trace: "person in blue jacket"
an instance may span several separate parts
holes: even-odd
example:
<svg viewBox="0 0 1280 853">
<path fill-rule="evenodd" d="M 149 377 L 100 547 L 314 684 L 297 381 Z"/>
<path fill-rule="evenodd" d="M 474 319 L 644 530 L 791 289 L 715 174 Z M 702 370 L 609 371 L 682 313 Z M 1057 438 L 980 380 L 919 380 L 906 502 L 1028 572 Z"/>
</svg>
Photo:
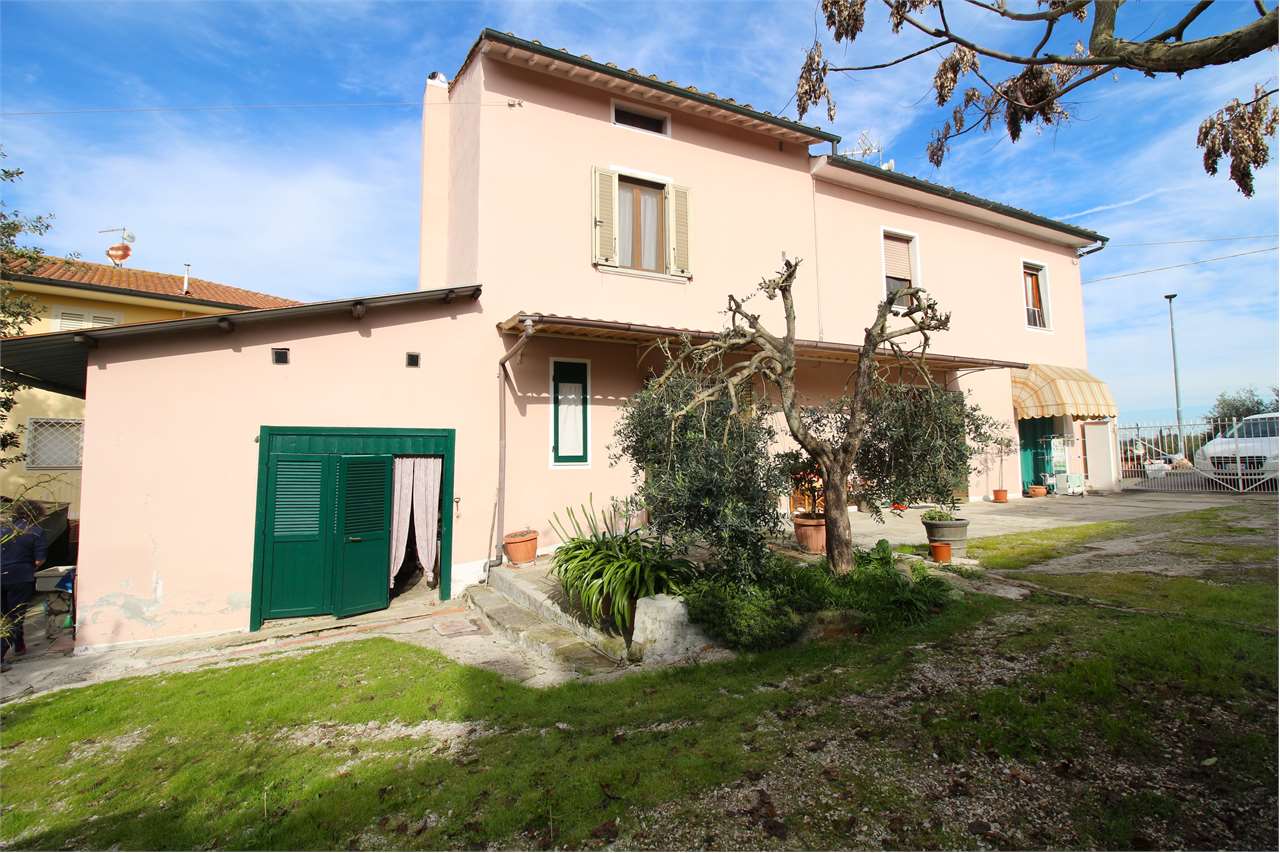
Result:
<svg viewBox="0 0 1280 853">
<path fill-rule="evenodd" d="M 0 639 L 0 671 L 7 671 L 10 667 L 8 659 L 11 649 L 15 655 L 25 654 L 26 649 L 23 632 L 23 625 L 28 605 L 35 591 L 35 573 L 45 562 L 47 555 L 47 543 L 44 531 L 38 523 L 43 513 L 39 505 L 31 501 L 17 501 L 0 523 L 0 610 L 11 625 Z"/>
</svg>

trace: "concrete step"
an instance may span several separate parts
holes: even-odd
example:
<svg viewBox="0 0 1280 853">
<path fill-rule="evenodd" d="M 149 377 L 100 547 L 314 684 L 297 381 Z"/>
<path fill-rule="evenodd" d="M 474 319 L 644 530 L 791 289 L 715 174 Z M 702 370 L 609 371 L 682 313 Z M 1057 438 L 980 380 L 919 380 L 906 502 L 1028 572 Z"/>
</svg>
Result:
<svg viewBox="0 0 1280 853">
<path fill-rule="evenodd" d="M 515 604 L 537 615 L 540 619 L 569 631 L 605 655 L 620 663 L 628 661 L 628 648 L 623 636 L 603 633 L 568 610 L 563 591 L 557 579 L 551 574 L 548 558 L 543 557 L 531 566 L 516 568 L 506 565 L 490 568 L 488 586 Z"/>
<path fill-rule="evenodd" d="M 544 620 L 537 614 L 516 604 L 494 589 L 482 586 L 471 586 L 464 593 L 470 604 L 477 609 L 496 633 L 554 664 L 568 668 L 583 676 L 600 674 L 615 670 L 619 663 L 603 654 L 575 634 L 559 625 Z"/>
</svg>

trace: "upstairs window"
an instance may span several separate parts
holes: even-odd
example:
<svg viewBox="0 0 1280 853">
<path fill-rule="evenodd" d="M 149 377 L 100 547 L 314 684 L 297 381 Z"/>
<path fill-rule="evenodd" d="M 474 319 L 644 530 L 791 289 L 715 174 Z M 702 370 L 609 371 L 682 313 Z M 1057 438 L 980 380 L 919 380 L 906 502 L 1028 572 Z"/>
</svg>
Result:
<svg viewBox="0 0 1280 853">
<path fill-rule="evenodd" d="M 618 183 L 618 248 L 619 266 L 639 270 L 654 272 L 665 272 L 665 224 L 664 205 L 665 186 L 620 176 Z"/>
<path fill-rule="evenodd" d="M 1026 314 L 1026 322 L 1029 327 L 1048 329 L 1048 318 L 1045 303 L 1042 280 L 1043 268 L 1024 263 L 1023 270 L 1024 290 Z"/>
<path fill-rule="evenodd" d="M 592 261 L 598 267 L 686 278 L 690 278 L 690 206 L 688 189 L 659 179 L 626 174 L 594 167 L 592 179 Z"/>
<path fill-rule="evenodd" d="M 885 233 L 883 237 L 883 248 L 886 297 L 913 286 L 915 265 L 914 258 L 915 242 L 913 238 L 907 236 Z M 913 302 L 913 298 L 908 296 L 895 299 L 894 307 L 905 309 Z"/>
<path fill-rule="evenodd" d="M 661 135 L 667 135 L 668 131 L 667 117 L 663 115 L 646 113 L 614 103 L 613 108 L 613 120 L 615 124 L 642 130 Z"/>
</svg>

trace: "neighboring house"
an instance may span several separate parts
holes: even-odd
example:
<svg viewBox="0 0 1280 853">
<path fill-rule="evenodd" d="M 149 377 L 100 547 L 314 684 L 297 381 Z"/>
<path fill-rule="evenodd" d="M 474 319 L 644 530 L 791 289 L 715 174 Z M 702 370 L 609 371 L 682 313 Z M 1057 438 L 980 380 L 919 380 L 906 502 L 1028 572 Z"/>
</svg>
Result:
<svg viewBox="0 0 1280 853">
<path fill-rule="evenodd" d="M 620 405 L 658 364 L 654 340 L 715 332 L 728 293 L 746 293 L 787 254 L 805 259 L 796 288 L 802 353 L 801 390 L 812 401 L 840 394 L 875 304 L 907 281 L 925 286 L 952 314 L 952 330 L 935 336 L 929 363 L 936 376 L 1006 422 L 1034 423 L 1033 448 L 1058 435 L 1059 462 L 1083 474 L 1082 422 L 1116 414 L 1105 386 L 1087 373 L 1079 257 L 1106 242 L 1092 231 L 837 156 L 834 135 L 726 99 L 492 31 L 483 32 L 452 82 L 433 72 L 424 95 L 420 290 L 344 300 L 6 342 L 3 365 L 83 389 L 88 401 L 77 643 L 89 647 L 258 627 L 264 619 L 326 613 L 346 614 L 387 606 L 390 579 L 413 552 L 436 573 L 442 599 L 481 579 L 504 530 L 537 528 L 544 549 L 556 541 L 547 520 L 564 506 L 629 494 L 631 471 L 610 461 L 610 444 Z M 968 483 L 968 497 L 980 500 L 997 484 L 989 472 Z M 761 301 L 761 310 L 779 326 L 778 305 Z M 1011 457 L 1006 475 L 1014 492 L 1019 461 Z M 139 449 L 159 464 L 136 464 Z"/>
<path fill-rule="evenodd" d="M 0 277 L 17 292 L 33 297 L 39 303 L 39 319 L 23 333 L 78 332 L 104 327 L 223 313 L 251 308 L 280 307 L 296 302 L 196 278 L 88 262 L 47 257 L 33 265 L 15 261 L 0 266 Z M 69 519 L 80 518 L 81 453 L 84 424 L 84 401 L 78 388 L 69 389 L 52 382 L 35 379 L 31 388 L 19 392 L 8 423 L 23 429 L 20 448 L 27 458 L 0 470 L 0 496 L 11 497 L 25 490 L 28 497 L 46 501 L 67 503 Z"/>
</svg>

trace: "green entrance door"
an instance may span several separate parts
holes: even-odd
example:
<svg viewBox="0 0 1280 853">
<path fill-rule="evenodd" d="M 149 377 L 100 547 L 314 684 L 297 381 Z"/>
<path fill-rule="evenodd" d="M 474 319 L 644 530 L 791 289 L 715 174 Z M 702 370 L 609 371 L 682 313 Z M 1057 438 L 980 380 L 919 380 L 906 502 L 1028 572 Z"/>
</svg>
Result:
<svg viewBox="0 0 1280 853">
<path fill-rule="evenodd" d="M 1052 474 L 1051 446 L 1047 438 L 1054 434 L 1055 419 L 1051 417 L 1018 419 L 1018 427 L 1020 450 L 1020 461 L 1022 485 L 1024 491 L 1031 485 L 1044 485 L 1041 474 Z"/>
<path fill-rule="evenodd" d="M 441 460 L 438 594 L 443 601 L 451 598 L 453 475 L 455 436 L 453 429 L 283 427 L 263 426 L 260 433 L 256 534 L 250 619 L 250 630 L 257 630 L 266 619 L 328 614 L 344 617 L 388 607 L 393 458 L 397 456 L 438 456 Z"/>
<path fill-rule="evenodd" d="M 341 456 L 338 460 L 338 517 L 337 528 L 334 615 L 343 617 L 385 608 L 389 605 L 389 572 L 392 465 L 392 456 Z"/>
</svg>

